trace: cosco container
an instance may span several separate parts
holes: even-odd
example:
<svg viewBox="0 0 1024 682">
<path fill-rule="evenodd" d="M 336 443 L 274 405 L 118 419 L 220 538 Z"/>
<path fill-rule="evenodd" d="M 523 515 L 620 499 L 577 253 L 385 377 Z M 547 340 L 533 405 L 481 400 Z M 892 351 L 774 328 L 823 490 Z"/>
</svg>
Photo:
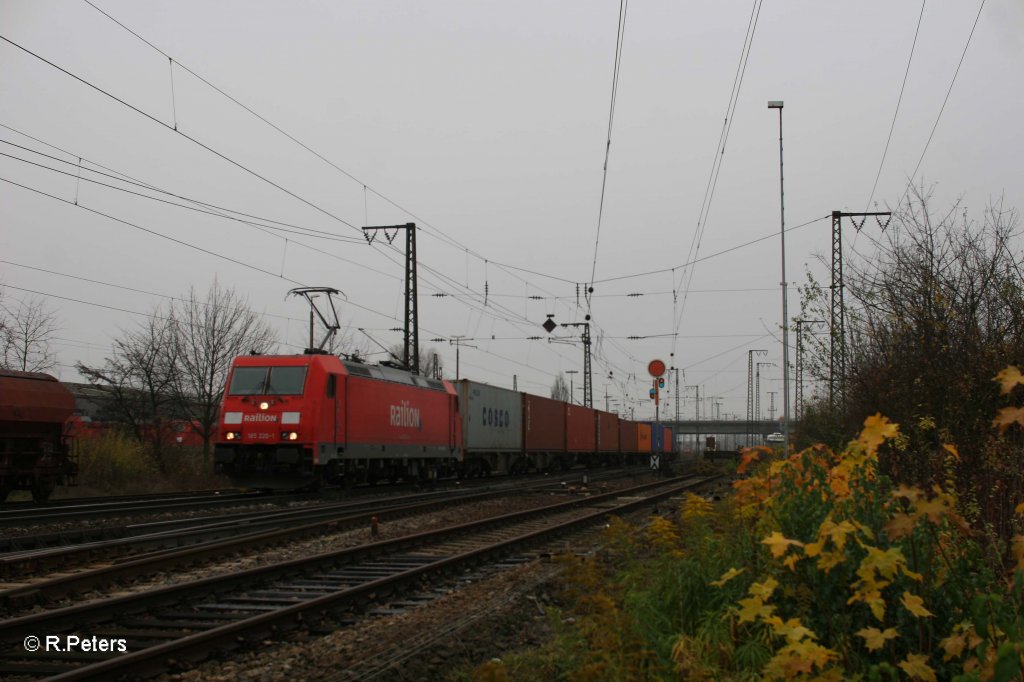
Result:
<svg viewBox="0 0 1024 682">
<path fill-rule="evenodd" d="M 523 447 L 523 396 L 518 392 L 468 380 L 460 380 L 457 387 L 459 396 L 463 429 L 463 444 L 466 452 L 480 452 L 497 453 L 521 452 Z"/>
</svg>

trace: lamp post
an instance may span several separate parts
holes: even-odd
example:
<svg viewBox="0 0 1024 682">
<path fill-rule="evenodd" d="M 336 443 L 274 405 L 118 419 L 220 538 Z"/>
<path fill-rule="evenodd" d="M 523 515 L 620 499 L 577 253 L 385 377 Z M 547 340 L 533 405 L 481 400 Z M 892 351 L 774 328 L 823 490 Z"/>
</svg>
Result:
<svg viewBox="0 0 1024 682">
<path fill-rule="evenodd" d="M 467 339 L 464 335 L 458 335 L 450 337 L 449 341 L 450 345 L 454 345 L 456 348 L 456 380 L 460 380 L 460 351 L 461 347 L 477 348 L 477 347 L 463 342 Z"/>
<path fill-rule="evenodd" d="M 577 370 L 566 370 L 565 373 L 570 375 L 570 402 L 575 404 L 574 389 L 574 375 L 580 372 Z"/>
<path fill-rule="evenodd" d="M 789 387 L 789 355 L 788 332 L 788 303 L 786 273 L 785 241 L 784 198 L 783 149 L 782 114 L 783 101 L 768 101 L 768 109 L 778 109 L 779 115 L 780 182 L 780 222 L 782 279 L 781 283 L 782 293 L 783 351 L 783 418 L 784 452 L 788 453 L 790 444 L 789 433 L 790 400 Z"/>
</svg>

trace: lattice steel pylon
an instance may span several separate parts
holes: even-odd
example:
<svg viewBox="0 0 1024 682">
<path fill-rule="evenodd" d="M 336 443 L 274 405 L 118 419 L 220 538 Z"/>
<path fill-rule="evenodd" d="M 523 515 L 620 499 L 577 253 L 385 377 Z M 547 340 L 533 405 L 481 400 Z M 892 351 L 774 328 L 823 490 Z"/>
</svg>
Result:
<svg viewBox="0 0 1024 682">
<path fill-rule="evenodd" d="M 759 362 L 755 364 L 756 368 L 755 389 L 755 418 L 757 422 L 763 421 L 763 415 L 761 407 L 760 380 L 760 368 L 763 366 L 775 366 L 775 363 L 767 362 Z"/>
<path fill-rule="evenodd" d="M 415 374 L 420 374 L 419 361 L 418 324 L 418 287 L 416 245 L 416 226 L 414 222 L 402 225 L 363 227 L 364 234 L 371 245 L 377 231 L 383 231 L 389 243 L 393 241 L 399 230 L 406 230 L 405 266 L 405 305 L 403 347 L 403 365 Z"/>
<path fill-rule="evenodd" d="M 882 215 L 891 218 L 891 212 L 848 213 L 839 211 L 832 211 L 832 269 L 830 319 L 830 362 L 829 385 L 829 404 L 833 410 L 845 408 L 846 351 L 845 340 L 845 316 L 841 225 L 843 217 L 862 218 L 860 225 L 854 224 L 858 231 L 868 216 L 875 216 L 883 230 L 889 225 L 888 220 L 883 226 L 880 219 Z"/>
<path fill-rule="evenodd" d="M 593 407 L 592 381 L 591 372 L 591 352 L 590 315 L 586 315 L 586 322 L 568 323 L 562 323 L 562 327 L 582 327 L 582 340 L 584 347 L 584 405 L 589 408 Z"/>
<path fill-rule="evenodd" d="M 796 351 L 796 402 L 794 411 L 795 419 L 798 423 L 802 416 L 804 397 L 804 367 L 803 352 L 804 348 L 803 329 L 803 325 L 809 323 L 822 324 L 822 320 L 798 319 L 796 323 L 797 346 Z"/>
<path fill-rule="evenodd" d="M 746 430 L 747 434 L 746 442 L 748 447 L 753 445 L 754 412 L 755 408 L 754 385 L 754 363 L 753 359 L 755 354 L 762 356 L 767 354 L 767 350 L 748 350 L 747 414 L 746 417 L 747 426 Z"/>
</svg>

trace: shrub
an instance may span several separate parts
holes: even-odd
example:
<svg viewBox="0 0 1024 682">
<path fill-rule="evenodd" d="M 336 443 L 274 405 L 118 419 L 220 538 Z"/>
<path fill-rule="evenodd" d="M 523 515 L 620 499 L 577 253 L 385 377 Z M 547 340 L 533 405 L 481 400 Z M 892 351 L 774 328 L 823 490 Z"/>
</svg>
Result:
<svg viewBox="0 0 1024 682">
<path fill-rule="evenodd" d="M 610 524 L 606 551 L 575 566 L 569 577 L 577 637 L 561 637 L 578 664 L 565 674 L 569 679 L 599 679 L 1018 680 L 1024 673 L 1024 502 L 1016 498 L 1014 512 L 1004 522 L 1010 537 L 970 522 L 978 501 L 957 489 L 958 447 L 940 442 L 945 482 L 924 488 L 894 483 L 883 474 L 880 459 L 898 460 L 907 443 L 896 424 L 877 414 L 866 419 L 859 437 L 837 452 L 821 444 L 787 456 L 765 448 L 745 451 L 731 498 L 714 507 L 697 496 L 687 495 L 673 520 L 654 518 L 641 529 L 619 521 Z M 1004 407 L 992 423 L 1001 433 L 1024 427 L 1024 408 Z M 1008 368 L 996 376 L 1005 396 L 1024 381 L 1017 368 Z"/>
</svg>

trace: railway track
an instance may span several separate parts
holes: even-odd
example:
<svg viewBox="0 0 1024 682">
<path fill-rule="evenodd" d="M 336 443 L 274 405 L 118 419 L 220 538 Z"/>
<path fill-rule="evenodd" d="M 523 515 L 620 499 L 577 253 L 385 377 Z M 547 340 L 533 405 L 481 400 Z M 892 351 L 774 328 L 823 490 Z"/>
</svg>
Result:
<svg viewBox="0 0 1024 682">
<path fill-rule="evenodd" d="M 444 575 L 495 560 L 561 534 L 652 503 L 708 481 L 695 477 L 650 483 L 622 490 L 402 537 L 139 593 L 17 618 L 0 622 L 0 675 L 54 676 L 66 680 L 125 675 L 147 675 L 205 657 L 212 651 L 234 648 L 243 640 L 268 636 L 278 629 L 313 624 L 318 618 L 357 611 L 390 595 Z M 25 637 L 55 638 L 66 645 L 68 636 L 124 642 L 127 653 L 68 651 L 26 652 Z"/>
<path fill-rule="evenodd" d="M 260 509 L 253 511 L 244 511 L 224 513 L 214 511 L 213 515 L 200 517 L 192 516 L 180 519 L 168 519 L 123 525 L 90 526 L 83 524 L 44 533 L 13 535 L 0 538 L 0 576 L 11 574 L 3 568 L 5 557 L 29 553 L 33 551 L 91 545 L 105 541 L 159 533 L 185 527 L 197 527 L 222 522 L 258 521 L 264 517 L 271 517 L 277 512 Z M 557 481 L 578 480 L 583 474 L 592 482 L 650 473 L 643 467 L 630 469 L 591 472 L 587 471 L 566 472 L 562 477 L 542 476 L 504 480 L 481 480 L 438 487 L 432 491 L 414 493 L 397 497 L 406 503 L 471 490 L 496 490 L 519 487 L 524 480 L 528 486 L 558 485 Z M 347 502 L 355 512 L 361 507 L 380 506 L 380 500 L 394 499 L 394 489 L 389 488 L 362 502 L 350 500 L 347 495 L 333 508 L 342 508 Z M 297 499 L 293 496 L 282 496 L 273 500 L 260 497 L 248 497 L 238 504 L 288 503 Z M 87 513 L 83 515 L 70 514 L 61 518 L 70 523 L 92 518 L 95 514 Z M 24 525 L 29 528 L 40 521 L 32 517 L 24 517 Z M 298 500 L 318 500 L 309 494 L 303 494 Z M 335 495 L 326 495 L 322 506 L 331 506 L 329 500 Z M 321 505 L 311 506 L 303 508 L 314 511 Z M 194 508 L 185 505 L 181 511 L 189 511 Z M 175 509 L 159 509 L 165 514 Z M 151 503 L 154 498 L 139 498 Z M 285 515 L 295 510 L 284 510 Z"/>
<path fill-rule="evenodd" d="M 120 499 L 97 498 L 93 501 L 82 501 L 71 504 L 56 504 L 30 505 L 0 508 L 0 527 L 29 527 L 46 523 L 76 521 L 93 518 L 108 518 L 116 516 L 151 514 L 197 510 L 257 503 L 284 502 L 302 497 L 310 498 L 310 493 L 276 493 L 265 491 L 235 491 L 223 493 L 219 492 L 208 494 L 177 494 L 170 496 L 154 496 L 124 500 Z"/>
<path fill-rule="evenodd" d="M 473 489 L 424 493 L 381 500 L 335 503 L 280 511 L 243 513 L 199 520 L 191 519 L 144 524 L 125 530 L 122 537 L 55 548 L 34 549 L 0 554 L 0 600 L 0 604 L 11 611 L 57 600 L 69 594 L 104 588 L 121 581 L 132 580 L 241 553 L 370 526 L 374 518 L 385 523 L 450 507 L 493 499 L 508 495 L 541 492 L 553 485 L 561 489 L 561 484 L 507 482 L 481 491 Z M 603 478 L 615 476 L 608 471 Z"/>
<path fill-rule="evenodd" d="M 420 484 L 398 484 L 384 487 L 365 486 L 347 490 L 328 488 L 319 492 L 271 490 L 238 490 L 189 492 L 135 496 L 122 496 L 95 498 L 78 498 L 41 504 L 22 502 L 0 506 L 0 528 L 29 528 L 50 523 L 73 523 L 88 519 L 175 513 L 253 504 L 286 504 L 293 501 L 391 495 L 402 490 L 421 490 Z M 90 541 L 119 536 L 116 529 L 104 535 L 105 529 L 70 528 L 47 534 L 0 537 L 0 553 L 40 547 Z M 592 480 L 648 472 L 647 467 L 633 467 L 626 469 L 599 471 L 574 470 L 552 474 L 534 474 L 514 480 L 558 480 L 587 473 Z M 445 490 L 492 486 L 506 477 L 438 481 L 435 490 Z"/>
</svg>

